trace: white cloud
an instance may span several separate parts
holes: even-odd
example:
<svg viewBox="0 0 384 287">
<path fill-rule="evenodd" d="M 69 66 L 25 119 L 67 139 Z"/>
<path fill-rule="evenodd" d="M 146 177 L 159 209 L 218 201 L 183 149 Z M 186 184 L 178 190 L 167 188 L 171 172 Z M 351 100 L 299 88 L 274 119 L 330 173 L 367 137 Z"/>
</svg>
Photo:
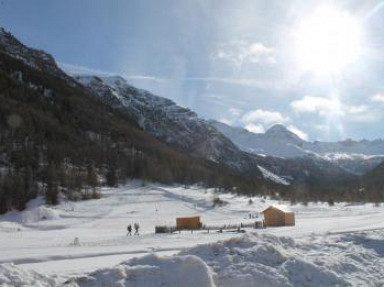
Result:
<svg viewBox="0 0 384 287">
<path fill-rule="evenodd" d="M 275 50 L 274 48 L 265 46 L 263 43 L 256 42 L 250 43 L 243 41 L 233 41 L 235 42 L 225 44 L 221 46 L 219 50 L 214 56 L 214 58 L 228 61 L 234 64 L 238 69 L 246 62 L 258 64 L 275 64 L 276 60 L 274 56 Z"/>
<path fill-rule="evenodd" d="M 322 116 L 325 116 L 329 114 L 334 114 L 341 115 L 344 113 L 341 107 L 341 102 L 337 99 L 331 99 L 320 97 L 309 96 L 305 96 L 304 98 L 291 102 L 291 106 L 296 113 L 316 113 Z"/>
<path fill-rule="evenodd" d="M 274 50 L 273 48 L 267 47 L 261 43 L 251 43 L 245 53 L 245 58 L 248 58 L 251 62 L 256 63 L 265 62 L 271 64 L 275 64 L 276 60 L 273 55 L 275 51 Z"/>
<path fill-rule="evenodd" d="M 323 133 L 324 133 L 329 130 L 329 126 L 325 124 L 313 124 L 312 127 L 313 128 Z"/>
<path fill-rule="evenodd" d="M 371 102 L 373 102 L 384 103 L 384 95 L 382 94 L 377 94 L 375 95 L 370 98 Z"/>
<path fill-rule="evenodd" d="M 228 111 L 231 115 L 237 117 L 241 115 L 242 111 L 242 110 L 235 108 L 230 108 Z"/>
<path fill-rule="evenodd" d="M 360 105 L 362 106 L 352 106 L 346 107 L 346 111 L 345 119 L 350 122 L 365 123 L 370 123 L 378 121 L 382 116 L 382 112 L 378 109 L 376 107 L 372 107 L 364 105 Z"/>
<path fill-rule="evenodd" d="M 380 119 L 381 115 L 377 109 L 373 106 L 363 105 L 350 105 L 343 103 L 337 98 L 331 99 L 322 97 L 306 96 L 301 99 L 291 102 L 291 107 L 297 114 L 304 113 L 309 113 L 316 114 L 322 117 L 327 118 L 338 117 L 350 122 L 374 122 Z"/>
<path fill-rule="evenodd" d="M 354 114 L 360 114 L 369 112 L 370 107 L 369 107 L 366 105 L 360 105 L 358 106 L 345 106 L 344 109 L 345 109 L 347 113 Z"/>
<path fill-rule="evenodd" d="M 241 119 L 242 122 L 248 124 L 257 122 L 260 123 L 268 124 L 285 123 L 290 121 L 289 117 L 285 117 L 280 113 L 275 111 L 271 111 L 259 109 L 248 112 Z"/>
<path fill-rule="evenodd" d="M 233 124 L 233 120 L 232 120 L 225 118 L 221 118 L 220 117 L 219 122 L 221 122 L 227 125 L 232 126 Z"/>
<path fill-rule="evenodd" d="M 302 139 L 308 141 L 309 138 L 307 133 L 306 133 L 295 126 L 294 125 L 290 125 L 286 128 L 295 134 Z"/>
<path fill-rule="evenodd" d="M 134 75 L 127 75 L 123 74 L 123 77 L 128 80 L 137 80 L 148 81 L 163 82 L 167 80 L 163 78 L 154 77 L 152 76 Z"/>
<path fill-rule="evenodd" d="M 117 74 L 109 71 L 105 71 L 84 66 L 62 63 L 59 62 L 58 64 L 60 68 L 70 75 L 89 75 L 108 76 L 113 76 Z"/>
<path fill-rule="evenodd" d="M 133 75 L 119 74 L 115 72 L 107 71 L 96 69 L 89 67 L 78 65 L 67 64 L 63 63 L 59 63 L 60 68 L 70 75 L 74 76 L 79 75 L 87 75 L 104 76 L 106 77 L 119 75 L 128 80 L 132 80 L 149 81 L 163 82 L 167 80 L 163 78 L 162 78 L 140 75 Z"/>
<path fill-rule="evenodd" d="M 256 133 L 265 133 L 265 129 L 263 125 L 261 124 L 256 124 L 250 123 L 245 126 L 245 129 L 251 132 Z"/>
<path fill-rule="evenodd" d="M 366 123 L 370 123 L 378 121 L 381 117 L 382 116 L 382 112 L 374 106 L 362 105 L 358 105 L 360 106 L 346 106 L 344 107 L 346 112 L 345 119 L 350 122 Z"/>
<path fill-rule="evenodd" d="M 194 82 L 201 82 L 229 84 L 234 85 L 250 87 L 254 87 L 262 89 L 275 90 L 283 90 L 285 91 L 291 87 L 292 87 L 291 82 L 278 79 L 266 79 L 262 80 L 254 78 L 250 78 L 226 77 L 222 78 L 218 77 L 188 77 L 183 80 Z"/>
</svg>

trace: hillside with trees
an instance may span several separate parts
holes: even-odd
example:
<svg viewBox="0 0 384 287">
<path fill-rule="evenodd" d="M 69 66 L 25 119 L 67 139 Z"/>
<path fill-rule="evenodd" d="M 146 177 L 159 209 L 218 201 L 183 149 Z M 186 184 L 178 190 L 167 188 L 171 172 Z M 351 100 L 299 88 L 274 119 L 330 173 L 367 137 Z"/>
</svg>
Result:
<svg viewBox="0 0 384 287">
<path fill-rule="evenodd" d="M 169 143 L 161 137 L 156 137 L 154 132 L 140 125 L 135 115 L 120 107 L 116 108 L 63 72 L 56 64 L 52 56 L 44 52 L 26 47 L 10 34 L 1 29 L 0 34 L 0 214 L 14 209 L 23 210 L 28 201 L 39 194 L 44 195 L 48 204 L 58 204 L 60 193 L 73 200 L 96 198 L 100 197 L 98 189 L 101 185 L 116 186 L 132 178 L 140 178 L 143 184 L 149 181 L 171 184 L 176 183 L 188 185 L 193 184 L 250 195 L 258 194 L 296 201 L 306 202 L 312 200 L 334 201 L 338 200 L 355 201 L 364 200 L 375 201 L 382 196 L 382 185 L 375 180 L 381 180 L 380 171 L 374 171 L 361 180 L 331 166 L 314 164 L 311 160 L 287 160 L 269 157 L 259 157 L 239 151 L 232 142 L 217 131 L 198 123 L 197 130 L 207 130 L 213 140 L 196 147 L 191 152 L 176 142 Z M 291 185 L 282 185 L 263 178 L 257 164 L 279 171 L 297 174 Z M 200 151 L 218 150 L 219 156 L 213 159 Z M 140 96 L 140 92 L 134 88 L 129 87 L 133 92 L 129 96 Z M 168 133 L 165 125 L 159 125 L 164 135 Z M 201 138 L 193 139 L 198 145 L 202 143 Z M 190 115 L 189 110 L 181 110 L 186 116 Z M 175 137 L 175 141 L 184 141 Z M 157 112 L 153 117 L 160 117 Z M 308 170 L 312 171 L 308 178 Z"/>
<path fill-rule="evenodd" d="M 50 57 L 41 59 L 37 57 L 30 60 L 10 54 L 7 49 L 0 45 L 0 165 L 1 169 L 0 190 L 0 214 L 13 209 L 23 209 L 27 201 L 40 193 L 46 196 L 47 203 L 57 204 L 59 191 L 74 199 L 98 197 L 97 188 L 101 183 L 114 186 L 130 178 L 140 178 L 143 182 L 156 181 L 164 183 L 177 183 L 190 184 L 197 183 L 229 190 L 235 187 L 238 192 L 259 192 L 256 190 L 267 190 L 264 185 L 274 185 L 261 179 L 246 177 L 227 166 L 200 158 L 189 156 L 171 148 L 154 137 L 142 131 L 128 115 L 119 112 L 106 105 L 59 69 Z M 34 55 L 35 51 L 22 46 L 23 53 Z M 22 44 L 7 34 L 17 47 Z"/>
</svg>

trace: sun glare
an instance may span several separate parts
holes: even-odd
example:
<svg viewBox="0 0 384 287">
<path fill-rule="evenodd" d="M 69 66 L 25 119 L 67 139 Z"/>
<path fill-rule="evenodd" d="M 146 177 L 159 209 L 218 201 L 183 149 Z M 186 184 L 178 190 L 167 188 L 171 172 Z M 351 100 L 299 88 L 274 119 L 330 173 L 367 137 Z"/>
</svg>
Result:
<svg viewBox="0 0 384 287">
<path fill-rule="evenodd" d="M 300 68 L 321 74 L 328 73 L 339 73 L 348 65 L 356 61 L 360 54 L 361 50 L 361 29 L 359 21 L 347 12 L 342 11 L 329 7 L 321 7 L 314 11 L 314 13 L 300 23 L 295 33 L 297 58 Z"/>
</svg>

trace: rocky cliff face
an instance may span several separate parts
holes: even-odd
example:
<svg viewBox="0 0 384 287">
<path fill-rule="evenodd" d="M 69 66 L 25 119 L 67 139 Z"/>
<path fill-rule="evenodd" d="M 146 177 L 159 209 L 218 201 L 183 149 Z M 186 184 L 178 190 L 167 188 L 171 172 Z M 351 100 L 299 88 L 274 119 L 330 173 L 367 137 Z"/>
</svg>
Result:
<svg viewBox="0 0 384 287">
<path fill-rule="evenodd" d="M 47 72 L 63 78 L 70 79 L 57 65 L 53 57 L 49 54 L 44 51 L 35 49 L 28 47 L 23 44 L 10 33 L 6 31 L 0 27 L 0 52 L 8 55 L 23 62 L 26 65 L 34 69 L 41 71 Z"/>
<path fill-rule="evenodd" d="M 100 97 L 102 101 L 115 108 L 131 116 L 143 130 L 155 136 L 171 146 L 181 151 L 197 157 L 202 157 L 215 162 L 220 162 L 238 170 L 243 171 L 257 177 L 262 177 L 257 165 L 256 160 L 237 148 L 233 143 L 214 127 L 204 120 L 200 118 L 192 111 L 178 105 L 174 102 L 168 99 L 154 95 L 147 91 L 130 86 L 122 77 L 116 77 L 76 76 L 75 79 Z"/>
</svg>

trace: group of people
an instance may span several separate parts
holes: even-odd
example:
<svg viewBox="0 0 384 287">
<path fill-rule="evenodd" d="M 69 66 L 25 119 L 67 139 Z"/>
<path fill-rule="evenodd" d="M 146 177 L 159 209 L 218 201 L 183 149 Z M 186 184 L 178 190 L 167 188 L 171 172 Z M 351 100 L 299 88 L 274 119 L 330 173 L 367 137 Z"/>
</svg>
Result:
<svg viewBox="0 0 384 287">
<path fill-rule="evenodd" d="M 134 227 L 133 225 L 135 231 L 134 235 L 139 235 L 139 227 L 140 227 L 138 223 L 134 223 Z M 131 236 L 132 234 L 132 226 L 130 223 L 127 227 L 127 237 L 128 235 Z"/>
</svg>

